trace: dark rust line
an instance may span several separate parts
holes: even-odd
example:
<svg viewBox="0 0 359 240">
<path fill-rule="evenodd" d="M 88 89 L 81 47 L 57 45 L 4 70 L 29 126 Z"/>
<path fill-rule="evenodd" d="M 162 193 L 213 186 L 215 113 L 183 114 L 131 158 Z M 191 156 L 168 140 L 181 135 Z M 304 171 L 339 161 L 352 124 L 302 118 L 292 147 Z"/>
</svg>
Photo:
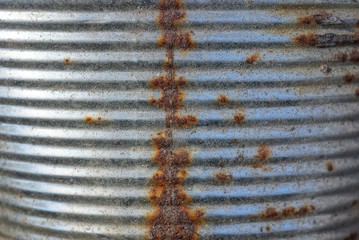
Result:
<svg viewBox="0 0 359 240">
<path fill-rule="evenodd" d="M 197 116 L 191 115 L 182 116 L 178 113 L 183 107 L 184 94 L 182 89 L 186 84 L 185 77 L 176 77 L 175 60 L 175 50 L 187 51 L 192 49 L 194 45 L 191 35 L 188 31 L 183 30 L 180 25 L 185 22 L 186 14 L 183 2 L 179 0 L 160 0 L 159 5 L 159 15 L 157 21 L 158 26 L 161 30 L 161 34 L 158 41 L 158 45 L 166 50 L 164 68 L 165 73 L 155 77 L 150 82 L 150 88 L 159 90 L 161 94 L 158 99 L 152 98 L 149 101 L 150 105 L 160 107 L 165 113 L 165 129 L 157 134 L 152 140 L 155 153 L 152 159 L 158 166 L 152 178 L 152 186 L 149 193 L 149 198 L 154 208 L 154 210 L 147 220 L 148 231 L 147 238 L 152 240 L 165 240 L 180 239 L 187 240 L 197 239 L 199 235 L 198 230 L 204 214 L 204 210 L 198 210 L 192 211 L 189 206 L 191 199 L 185 192 L 183 188 L 183 183 L 188 174 L 186 168 L 191 163 L 191 155 L 189 151 L 184 149 L 179 149 L 175 147 L 173 134 L 173 128 L 181 128 L 195 126 L 198 122 Z"/>
</svg>

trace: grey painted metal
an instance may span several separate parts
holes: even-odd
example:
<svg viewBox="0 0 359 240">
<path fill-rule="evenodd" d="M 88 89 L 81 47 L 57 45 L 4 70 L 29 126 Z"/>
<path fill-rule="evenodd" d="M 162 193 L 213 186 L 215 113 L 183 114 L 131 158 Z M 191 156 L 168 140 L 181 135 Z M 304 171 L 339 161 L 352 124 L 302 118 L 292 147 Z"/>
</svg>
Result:
<svg viewBox="0 0 359 240">
<path fill-rule="evenodd" d="M 192 199 L 191 206 L 203 208 L 206 212 L 205 223 L 200 229 L 201 239 L 344 239 L 359 230 L 359 207 L 354 204 L 359 198 L 359 99 L 354 92 L 359 86 L 359 65 L 354 62 L 340 62 L 335 55 L 358 50 L 358 45 L 348 45 L 326 48 L 304 47 L 293 44 L 293 37 L 310 32 L 317 33 L 354 34 L 359 15 L 359 3 L 351 0 L 285 0 L 186 0 L 189 25 L 198 47 L 186 54 L 176 53 L 178 72 L 188 80 L 184 112 L 197 115 L 200 122 L 195 128 L 176 131 L 174 136 L 178 144 L 191 150 L 193 163 L 189 168 L 189 176 L 185 183 L 185 190 Z M 159 34 L 155 21 L 157 13 L 155 0 L 87 1 L 0 0 L 0 232 L 1 239 L 142 239 L 146 232 L 145 218 L 153 209 L 147 198 L 151 177 L 156 167 L 151 161 L 153 152 L 151 137 L 163 128 L 165 113 L 148 105 L 148 98 L 154 94 L 148 87 L 149 79 L 160 72 L 164 57 L 163 50 L 155 45 Z M 278 220 L 253 218 L 270 206 L 282 209 L 288 206 L 300 207 L 306 204 L 315 205 L 315 211 L 305 216 L 295 216 Z M 298 25 L 298 17 L 330 11 L 341 24 L 313 26 Z M 262 143 L 267 143 L 272 153 L 265 170 L 251 166 L 258 147 Z M 232 174 L 233 180 L 228 184 L 219 184 L 213 176 L 220 171 Z M 237 111 L 245 112 L 246 120 L 240 127 L 230 121 Z M 221 93 L 227 95 L 231 103 L 224 107 L 217 106 L 216 99 Z M 88 124 L 83 121 L 86 116 L 102 116 L 102 124 Z M 261 60 L 251 65 L 245 63 L 246 57 L 258 52 Z M 349 71 L 357 80 L 350 84 L 344 84 L 343 78 Z M 329 172 L 327 168 L 328 161 L 333 164 L 334 170 Z M 64 58 L 70 58 L 70 64 L 64 64 Z M 323 72 L 323 67 L 329 67 L 331 72 Z"/>
</svg>

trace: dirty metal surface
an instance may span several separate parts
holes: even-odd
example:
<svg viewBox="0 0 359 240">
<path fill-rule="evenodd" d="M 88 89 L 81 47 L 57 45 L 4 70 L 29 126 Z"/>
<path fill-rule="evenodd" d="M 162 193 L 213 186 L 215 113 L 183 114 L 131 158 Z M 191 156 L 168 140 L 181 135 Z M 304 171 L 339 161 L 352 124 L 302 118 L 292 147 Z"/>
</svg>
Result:
<svg viewBox="0 0 359 240">
<path fill-rule="evenodd" d="M 0 0 L 0 239 L 257 239 L 297 239 L 349 240 L 358 238 L 359 221 L 359 2 L 351 0 L 224 0 L 220 1 L 204 0 L 99 0 L 95 1 L 75 0 Z"/>
</svg>

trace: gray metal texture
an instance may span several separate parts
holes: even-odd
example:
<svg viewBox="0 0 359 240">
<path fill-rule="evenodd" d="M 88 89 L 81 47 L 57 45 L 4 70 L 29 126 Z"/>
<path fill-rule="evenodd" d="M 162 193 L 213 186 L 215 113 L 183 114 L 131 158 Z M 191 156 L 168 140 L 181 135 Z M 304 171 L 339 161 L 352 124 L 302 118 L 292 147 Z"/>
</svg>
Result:
<svg viewBox="0 0 359 240">
<path fill-rule="evenodd" d="M 187 168 L 188 176 L 183 183 L 183 190 L 191 199 L 187 206 L 191 209 L 201 209 L 206 213 L 199 227 L 199 239 L 355 239 L 359 231 L 359 56 L 358 37 L 359 3 L 354 0 L 184 0 L 188 17 L 183 25 L 191 34 L 196 46 L 187 52 L 175 50 L 174 57 L 177 74 L 186 78 L 181 115 L 192 114 L 198 118 L 198 124 L 190 128 L 173 128 L 173 140 L 177 146 L 191 152 L 191 164 Z M 147 103 L 150 97 L 159 97 L 160 92 L 149 88 L 149 81 L 163 72 L 165 52 L 157 42 L 162 30 L 156 24 L 159 0 L 50 0 L 0 0 L 0 239 L 142 239 L 149 236 L 148 217 L 156 211 L 149 199 L 152 177 L 158 167 L 153 161 L 154 148 L 151 143 L 155 134 L 164 130 L 166 112 Z"/>
</svg>

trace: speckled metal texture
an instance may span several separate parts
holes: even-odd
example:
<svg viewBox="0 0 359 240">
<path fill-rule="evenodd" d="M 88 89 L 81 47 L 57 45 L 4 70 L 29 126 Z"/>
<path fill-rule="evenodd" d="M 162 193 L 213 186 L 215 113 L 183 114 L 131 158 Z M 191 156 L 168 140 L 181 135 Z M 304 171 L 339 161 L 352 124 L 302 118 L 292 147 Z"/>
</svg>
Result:
<svg viewBox="0 0 359 240">
<path fill-rule="evenodd" d="M 175 191 L 183 191 L 180 209 L 189 212 L 178 217 L 175 224 L 166 223 L 169 228 L 193 230 L 191 239 L 231 239 L 352 240 L 358 237 L 359 227 L 359 2 L 354 0 L 185 0 L 177 6 L 184 14 L 172 26 L 158 20 L 161 13 L 160 0 L 0 0 L 0 239 L 42 240 L 87 239 L 156 239 L 161 221 L 159 212 L 164 204 L 153 199 L 166 188 L 155 182 L 172 170 L 163 166 L 157 156 L 173 162 L 181 153 L 186 162 L 164 182 L 176 180 Z M 181 97 L 175 111 L 163 103 L 170 98 L 169 90 Z M 170 136 L 171 146 L 161 150 L 158 141 L 161 131 Z M 184 37 L 174 44 L 172 36 L 167 39 L 172 30 L 194 40 L 190 48 Z M 174 81 L 167 90 L 158 81 L 162 75 Z M 191 126 L 184 126 L 173 114 L 190 117 Z M 192 219 L 191 229 L 182 221 L 184 216 Z M 193 215 L 204 218 L 194 224 Z M 164 155 L 156 155 L 156 151 L 164 151 Z"/>
</svg>

